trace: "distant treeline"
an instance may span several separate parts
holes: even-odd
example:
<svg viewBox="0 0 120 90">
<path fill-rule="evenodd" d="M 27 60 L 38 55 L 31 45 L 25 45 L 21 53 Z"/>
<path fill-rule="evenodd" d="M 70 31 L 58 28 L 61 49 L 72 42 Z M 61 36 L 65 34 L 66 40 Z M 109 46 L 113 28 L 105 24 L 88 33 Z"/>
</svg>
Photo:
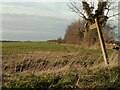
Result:
<svg viewBox="0 0 120 90">
<path fill-rule="evenodd" d="M 20 41 L 15 41 L 3 40 L 4 41 L 0 41 L 1 42 L 22 42 Z"/>
<path fill-rule="evenodd" d="M 15 41 L 7 40 L 4 40 L 0 41 L 1 42 L 42 42 L 40 41 Z"/>
<path fill-rule="evenodd" d="M 54 40 L 49 40 L 46 42 L 54 42 L 59 44 L 64 43 L 66 42 L 60 37 L 58 39 Z"/>
</svg>

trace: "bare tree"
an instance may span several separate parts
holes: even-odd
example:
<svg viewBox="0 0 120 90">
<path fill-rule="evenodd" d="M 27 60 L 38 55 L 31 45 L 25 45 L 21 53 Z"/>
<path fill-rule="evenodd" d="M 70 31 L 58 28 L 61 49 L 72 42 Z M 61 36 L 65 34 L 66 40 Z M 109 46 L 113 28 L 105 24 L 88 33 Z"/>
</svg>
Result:
<svg viewBox="0 0 120 90">
<path fill-rule="evenodd" d="M 71 0 L 70 3 L 69 5 L 68 3 L 68 6 L 71 10 L 77 14 L 82 18 L 88 22 L 89 23 L 94 23 L 94 19 L 97 18 L 100 24 L 102 24 L 106 22 L 107 20 L 112 18 L 113 17 L 120 15 L 120 13 L 117 13 L 109 14 L 111 11 L 119 9 L 118 8 L 116 4 L 115 6 L 115 2 L 111 2 L 111 0 L 107 0 L 103 1 L 104 0 L 98 0 L 98 4 L 96 6 L 93 0 L 93 3 L 92 0 L 91 1 L 90 3 L 85 0 L 77 2 Z M 81 5 L 82 2 L 82 10 L 80 6 Z"/>
<path fill-rule="evenodd" d="M 73 22 L 67 27 L 66 32 L 64 38 L 65 43 L 72 44 L 78 44 L 82 43 L 83 38 L 84 34 L 84 30 L 83 32 L 84 28 L 84 24 L 85 22 L 81 20 L 78 20 Z"/>
<path fill-rule="evenodd" d="M 118 9 L 118 8 L 115 4 L 115 2 L 111 2 L 111 0 L 107 0 L 103 1 L 104 0 L 98 0 L 98 4 L 95 3 L 91 1 L 92 2 L 89 2 L 85 0 L 77 2 L 71 0 L 69 4 L 68 5 L 68 6 L 71 10 L 77 14 L 83 19 L 87 22 L 86 23 L 85 28 L 86 26 L 84 37 L 85 43 L 87 39 L 89 41 L 91 42 L 91 39 L 93 39 L 94 42 L 95 40 L 98 41 L 97 38 L 98 38 L 97 35 L 96 30 L 92 31 L 93 30 L 89 30 L 89 26 L 94 23 L 96 22 L 94 21 L 95 19 L 96 18 L 98 22 L 102 29 L 106 24 L 106 22 L 110 19 L 119 15 L 120 15 L 120 13 L 115 13 L 111 14 L 110 12 L 116 9 Z M 92 38 L 89 38 L 91 37 L 92 35 Z M 81 8 L 80 6 L 81 4 Z"/>
</svg>

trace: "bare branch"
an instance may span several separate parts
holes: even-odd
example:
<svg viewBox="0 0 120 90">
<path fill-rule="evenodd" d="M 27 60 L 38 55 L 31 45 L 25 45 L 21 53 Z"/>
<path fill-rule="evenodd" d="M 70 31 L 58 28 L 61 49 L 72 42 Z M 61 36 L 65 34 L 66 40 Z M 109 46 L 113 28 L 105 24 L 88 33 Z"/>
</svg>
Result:
<svg viewBox="0 0 120 90">
<path fill-rule="evenodd" d="M 106 15 L 107 16 L 108 15 L 110 11 L 115 10 L 119 7 L 114 3 L 116 2 L 112 2 L 109 0 L 107 0 L 107 7 L 105 9 L 107 10 Z M 118 0 L 114 0 L 116 1 Z"/>
<path fill-rule="evenodd" d="M 107 6 L 106 11 L 107 9 L 106 17 L 111 9 L 110 8 L 113 3 L 114 2 L 111 2 L 107 1 Z"/>
<path fill-rule="evenodd" d="M 70 2 L 71 6 L 69 4 L 68 6 L 72 11 L 76 13 L 81 17 L 86 20 L 88 20 L 86 16 L 80 11 L 76 5 L 76 2 Z"/>
<path fill-rule="evenodd" d="M 74 9 L 69 5 L 67 3 L 68 7 L 73 11 L 71 12 L 76 12 L 74 13 L 78 14 L 78 17 L 79 15 L 82 19 L 84 17 L 82 16 Z"/>
<path fill-rule="evenodd" d="M 120 14 L 120 13 L 116 13 L 118 14 L 114 14 L 108 17 L 111 18 L 117 16 L 119 16 Z"/>
</svg>

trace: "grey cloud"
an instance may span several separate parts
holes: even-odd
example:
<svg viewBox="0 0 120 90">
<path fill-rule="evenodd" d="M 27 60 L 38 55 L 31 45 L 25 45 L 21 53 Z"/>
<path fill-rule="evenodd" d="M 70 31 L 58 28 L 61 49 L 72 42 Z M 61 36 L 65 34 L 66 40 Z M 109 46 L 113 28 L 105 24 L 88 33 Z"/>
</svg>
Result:
<svg viewBox="0 0 120 90">
<path fill-rule="evenodd" d="M 75 14 L 71 12 L 67 6 L 67 4 L 65 3 L 55 3 L 51 2 L 53 3 L 44 3 L 44 6 L 43 3 L 13 3 L 15 4 L 11 3 L 9 4 L 11 5 L 7 5 L 5 9 L 6 10 L 5 13 L 2 13 L 2 32 L 3 39 L 16 40 L 39 40 L 41 41 L 51 39 L 56 39 L 59 37 L 63 37 L 66 29 L 68 25 L 72 22 L 78 17 L 73 15 Z M 13 12 L 9 11 L 12 10 Z M 17 7 L 17 8 L 14 7 L 18 6 Z M 42 12 L 44 13 L 41 13 Z"/>
<path fill-rule="evenodd" d="M 66 20 L 58 18 L 48 17 L 33 17 L 25 15 L 3 15 L 3 22 L 2 20 L 3 26 L 2 25 L 3 29 L 3 39 L 22 40 L 20 39 L 25 40 L 29 40 L 27 39 L 34 40 L 43 40 L 54 39 L 59 37 L 63 37 L 65 32 L 65 30 L 67 26 L 70 22 L 70 20 Z"/>
</svg>

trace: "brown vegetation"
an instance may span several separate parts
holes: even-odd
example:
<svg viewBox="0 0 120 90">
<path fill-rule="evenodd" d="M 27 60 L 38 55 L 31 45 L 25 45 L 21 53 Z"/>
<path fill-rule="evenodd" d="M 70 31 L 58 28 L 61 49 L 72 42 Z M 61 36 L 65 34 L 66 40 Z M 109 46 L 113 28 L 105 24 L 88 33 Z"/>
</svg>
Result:
<svg viewBox="0 0 120 90">
<path fill-rule="evenodd" d="M 63 40 L 65 42 L 63 43 L 72 44 L 78 44 L 84 47 L 92 47 L 96 48 L 99 47 L 99 41 L 97 33 L 97 30 L 96 29 L 92 30 L 85 31 L 86 29 L 85 25 L 85 21 L 79 20 L 77 21 L 75 21 L 69 25 L 67 29 Z M 110 24 L 107 24 L 102 30 L 102 31 L 104 38 L 105 42 L 107 43 L 113 41 L 113 40 L 115 36 L 114 32 L 113 31 L 115 27 L 111 27 Z"/>
</svg>

